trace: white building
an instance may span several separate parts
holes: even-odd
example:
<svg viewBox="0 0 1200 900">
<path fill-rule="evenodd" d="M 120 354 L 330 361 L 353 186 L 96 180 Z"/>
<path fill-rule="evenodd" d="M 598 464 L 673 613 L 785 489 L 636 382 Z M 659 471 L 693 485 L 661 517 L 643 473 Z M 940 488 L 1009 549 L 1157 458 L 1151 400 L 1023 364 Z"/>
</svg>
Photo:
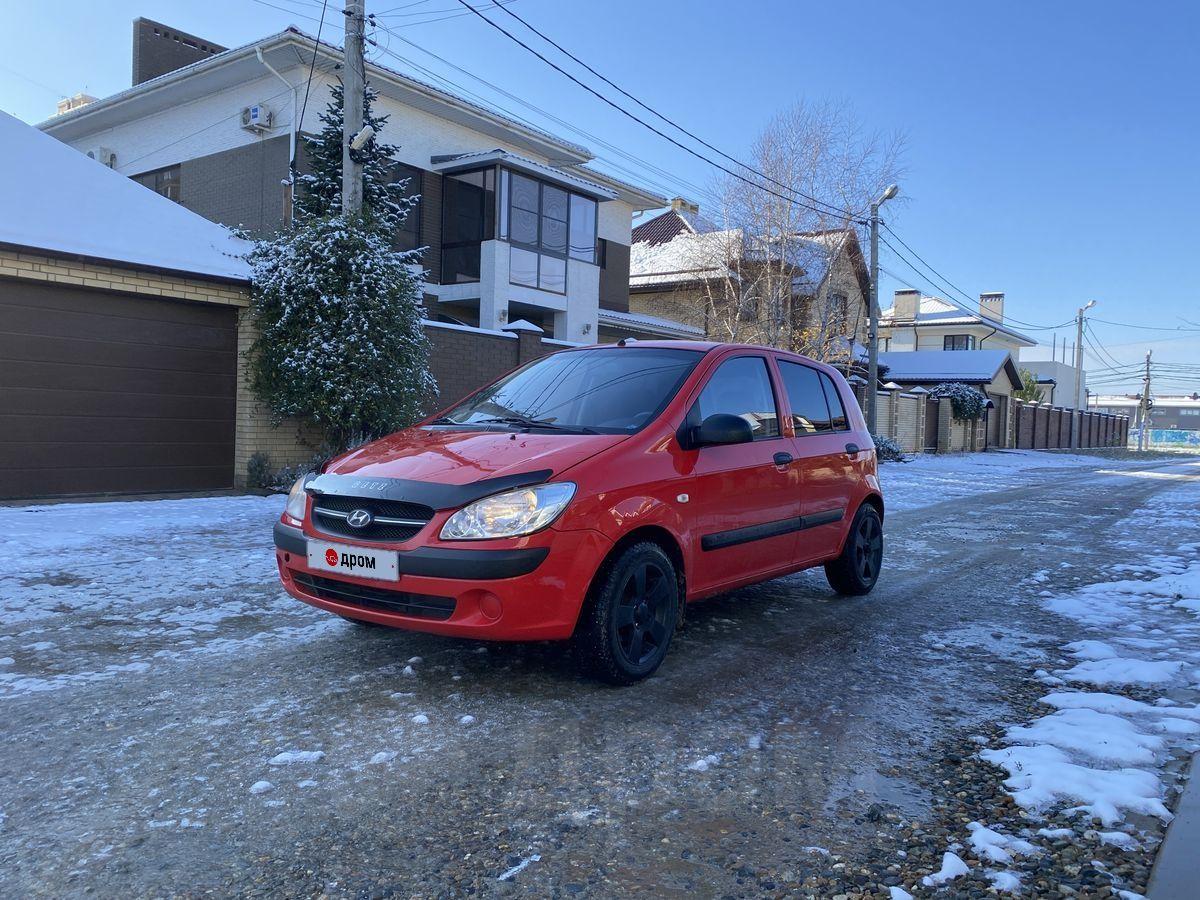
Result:
<svg viewBox="0 0 1200 900">
<path fill-rule="evenodd" d="M 973 312 L 939 297 L 923 296 L 919 290 L 896 290 L 892 307 L 882 311 L 879 334 L 881 351 L 944 350 L 948 351 L 1004 349 L 1010 353 L 1014 361 L 1019 361 L 1022 349 L 1036 346 L 1037 342 L 1004 322 L 1004 292 L 985 293 L 980 295 L 978 312 Z"/>
<path fill-rule="evenodd" d="M 395 177 L 408 180 L 408 192 L 421 195 L 420 208 L 396 237 L 398 247 L 425 247 L 426 299 L 431 319 L 491 330 L 520 319 L 534 323 L 550 338 L 578 342 L 596 342 L 600 309 L 628 313 L 632 213 L 663 206 L 665 199 L 587 167 L 594 155 L 587 149 L 376 63 L 367 63 L 367 82 L 380 93 L 373 112 L 390 116 L 380 139 L 397 146 Z M 141 18 L 134 23 L 134 85 L 126 91 L 62 112 L 38 126 L 45 132 L 211 220 L 265 235 L 283 226 L 290 217 L 289 158 L 305 171 L 302 135 L 318 132 L 343 53 L 293 28 L 232 50 Z M 304 97 L 315 50 L 315 70 L 306 106 Z"/>
</svg>

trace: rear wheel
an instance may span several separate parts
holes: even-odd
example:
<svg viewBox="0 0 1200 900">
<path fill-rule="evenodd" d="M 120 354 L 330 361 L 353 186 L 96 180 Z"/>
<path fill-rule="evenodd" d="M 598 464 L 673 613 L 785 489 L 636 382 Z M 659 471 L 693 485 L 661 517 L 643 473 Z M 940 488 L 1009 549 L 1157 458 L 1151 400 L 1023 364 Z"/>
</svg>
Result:
<svg viewBox="0 0 1200 900">
<path fill-rule="evenodd" d="M 651 675 L 661 664 L 666 655 L 676 624 L 680 599 L 677 576 L 671 560 L 657 544 L 644 542 L 630 546 L 606 565 L 596 583 L 576 629 L 575 650 L 581 667 L 596 677 L 614 684 L 631 684 Z"/>
<path fill-rule="evenodd" d="M 883 546 L 882 522 L 878 512 L 871 503 L 864 503 L 857 512 L 840 555 L 825 564 L 825 571 L 831 587 L 841 595 L 864 595 L 870 592 L 877 580 L 881 569 Z"/>
</svg>

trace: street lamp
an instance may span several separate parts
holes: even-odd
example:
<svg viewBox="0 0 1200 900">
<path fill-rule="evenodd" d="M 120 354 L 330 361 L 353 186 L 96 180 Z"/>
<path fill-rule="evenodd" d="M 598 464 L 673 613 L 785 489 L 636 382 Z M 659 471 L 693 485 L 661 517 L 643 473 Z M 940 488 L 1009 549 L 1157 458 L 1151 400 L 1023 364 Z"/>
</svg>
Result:
<svg viewBox="0 0 1200 900">
<path fill-rule="evenodd" d="M 880 311 L 878 297 L 879 265 L 878 243 L 879 237 L 879 207 L 899 194 L 899 185 L 893 184 L 886 187 L 879 198 L 870 205 L 871 251 L 870 296 L 868 347 L 868 375 L 866 419 L 868 429 L 872 434 L 876 433 L 876 394 L 878 383 L 878 335 Z"/>
<path fill-rule="evenodd" d="M 1089 301 L 1077 310 L 1077 334 L 1075 359 L 1074 388 L 1072 403 L 1073 408 L 1071 434 L 1071 447 L 1076 450 L 1079 446 L 1080 419 L 1082 414 L 1079 410 L 1079 404 L 1082 380 L 1083 354 L 1084 313 L 1096 305 L 1095 299 Z"/>
</svg>

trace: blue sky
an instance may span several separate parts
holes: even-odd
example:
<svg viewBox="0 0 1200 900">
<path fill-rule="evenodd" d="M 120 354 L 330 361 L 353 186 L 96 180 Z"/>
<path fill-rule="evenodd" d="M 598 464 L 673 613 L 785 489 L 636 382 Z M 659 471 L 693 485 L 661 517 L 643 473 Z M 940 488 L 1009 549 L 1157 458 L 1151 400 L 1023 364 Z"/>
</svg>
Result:
<svg viewBox="0 0 1200 900">
<path fill-rule="evenodd" d="M 1139 362 L 1148 348 L 1165 362 L 1200 363 L 1200 331 L 1154 331 L 1107 324 L 1099 320 L 1171 329 L 1200 321 L 1200 288 L 1196 283 L 1200 84 L 1194 65 L 1200 5 L 1180 1 L 1143 5 L 1110 2 L 1002 3 L 865 2 L 847 5 L 776 0 L 733 4 L 711 0 L 517 0 L 515 10 L 622 86 L 731 154 L 741 156 L 769 116 L 798 99 L 846 98 L 870 126 L 908 136 L 904 202 L 890 211 L 890 223 L 909 245 L 965 293 L 1004 289 L 1009 318 L 1036 325 L 1065 323 L 1085 300 L 1095 299 L 1093 338 L 1122 364 Z M 7 5 L 0 17 L 0 108 L 33 123 L 50 114 L 59 95 L 84 90 L 102 97 L 129 86 L 131 20 L 143 14 L 233 47 L 292 23 L 315 32 L 320 0 L 269 0 L 284 11 L 250 0 L 107 0 L 103 3 L 62 0 L 54 3 Z M 448 0 L 368 0 L 367 7 L 403 37 L 543 109 L 549 110 L 670 174 L 644 174 L 643 182 L 670 193 L 688 194 L 687 184 L 709 185 L 714 171 L 614 112 Z M 536 121 L 538 117 L 393 37 L 390 49 Z M 880 283 L 884 306 L 899 285 L 935 290 L 884 248 L 886 270 Z M 1195 381 L 1163 381 L 1163 392 L 1200 389 Z M 1054 330 L 1030 332 L 1048 345 Z M 1112 364 L 1088 358 L 1093 373 Z M 1073 328 L 1064 327 L 1057 337 L 1073 340 Z M 501 12 L 496 21 L 520 27 Z"/>
</svg>

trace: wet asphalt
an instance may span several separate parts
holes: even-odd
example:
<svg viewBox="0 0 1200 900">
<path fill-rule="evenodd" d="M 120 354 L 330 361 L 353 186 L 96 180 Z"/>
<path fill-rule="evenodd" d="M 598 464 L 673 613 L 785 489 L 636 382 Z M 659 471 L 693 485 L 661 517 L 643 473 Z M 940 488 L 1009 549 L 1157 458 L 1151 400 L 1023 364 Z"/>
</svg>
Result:
<svg viewBox="0 0 1200 900">
<path fill-rule="evenodd" d="M 71 660 L 55 660 L 55 675 L 105 672 L 135 656 L 151 662 L 104 678 L 58 678 L 50 688 L 0 698 L 0 896 L 256 896 L 755 896 L 811 890 L 813 873 L 866 858 L 882 809 L 919 822 L 938 784 L 932 750 L 940 742 L 1010 715 L 1009 699 L 1051 647 L 1070 639 L 1063 622 L 1041 611 L 1036 592 L 1096 580 L 1122 549 L 1105 534 L 1174 481 L 1071 470 L 1031 471 L 1025 486 L 887 515 L 884 576 L 868 598 L 836 598 L 818 569 L 694 605 L 659 675 L 632 689 L 603 687 L 576 675 L 570 656 L 558 645 L 486 645 L 357 627 L 289 603 L 270 579 L 229 584 L 216 577 L 183 588 L 172 602 L 186 606 L 233 601 L 246 605 L 202 633 L 198 653 L 173 654 L 170 633 L 124 632 L 107 611 L 64 612 L 54 621 L 54 640 L 73 651 Z M 318 759 L 271 765 L 277 754 L 294 750 L 324 754 Z M 37 656 L 15 662 L 37 677 Z"/>
</svg>

